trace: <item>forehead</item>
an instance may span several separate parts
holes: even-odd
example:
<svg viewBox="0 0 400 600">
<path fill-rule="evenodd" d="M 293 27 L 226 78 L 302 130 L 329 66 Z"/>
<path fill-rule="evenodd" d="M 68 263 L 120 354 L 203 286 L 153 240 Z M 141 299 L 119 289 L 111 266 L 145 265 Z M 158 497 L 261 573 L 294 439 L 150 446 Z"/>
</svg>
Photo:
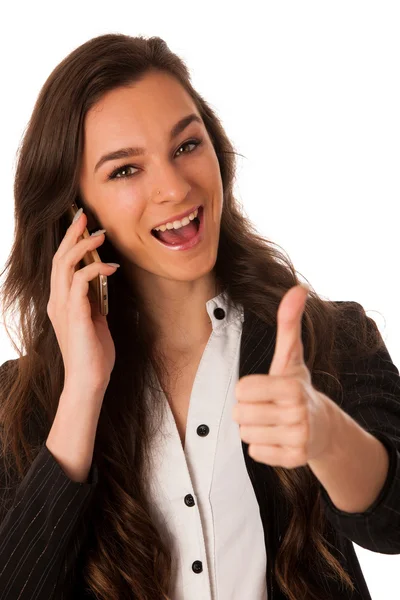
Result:
<svg viewBox="0 0 400 600">
<path fill-rule="evenodd" d="M 170 75 L 163 73 L 152 73 L 147 75 L 139 82 L 107 92 L 88 112 L 85 119 L 85 145 L 97 145 L 104 140 L 108 142 L 118 141 L 122 142 L 121 137 L 134 134 L 136 139 L 128 141 L 145 145 L 145 139 L 141 139 L 141 136 L 148 137 L 157 133 L 162 135 L 169 133 L 171 126 L 183 116 L 190 112 L 198 112 L 193 100 L 180 83 Z"/>
</svg>

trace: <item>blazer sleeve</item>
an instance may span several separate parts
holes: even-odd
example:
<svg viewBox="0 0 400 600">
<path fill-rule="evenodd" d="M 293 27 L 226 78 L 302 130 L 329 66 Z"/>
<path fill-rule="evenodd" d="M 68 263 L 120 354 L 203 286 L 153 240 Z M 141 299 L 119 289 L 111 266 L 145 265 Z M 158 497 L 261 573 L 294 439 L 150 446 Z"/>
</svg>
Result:
<svg viewBox="0 0 400 600">
<path fill-rule="evenodd" d="M 68 592 L 73 584 L 70 577 L 80 550 L 85 541 L 84 528 L 80 527 L 81 517 L 90 503 L 98 481 L 98 470 L 93 462 L 87 481 L 83 483 L 73 481 L 68 477 L 44 443 L 23 479 L 12 486 L 7 486 L 4 475 L 4 470 L 0 464 L 0 600 L 54 600 L 67 599 L 71 597 Z"/>
<path fill-rule="evenodd" d="M 366 430 L 383 443 L 389 454 L 389 467 L 387 477 L 379 495 L 374 502 L 366 511 L 359 513 L 348 513 L 339 509 L 334 505 L 325 489 L 320 485 L 326 517 L 338 532 L 360 546 L 372 551 L 387 554 L 400 554 L 400 380 L 399 371 L 392 361 L 382 338 L 381 348 L 372 355 L 348 362 L 343 364 L 340 375 L 340 380 L 343 387 L 343 397 L 340 406 L 346 412 Z M 345 308 L 352 311 L 356 318 L 366 319 L 368 332 L 379 331 L 374 320 L 367 316 L 362 306 L 355 302 L 347 302 Z"/>
</svg>

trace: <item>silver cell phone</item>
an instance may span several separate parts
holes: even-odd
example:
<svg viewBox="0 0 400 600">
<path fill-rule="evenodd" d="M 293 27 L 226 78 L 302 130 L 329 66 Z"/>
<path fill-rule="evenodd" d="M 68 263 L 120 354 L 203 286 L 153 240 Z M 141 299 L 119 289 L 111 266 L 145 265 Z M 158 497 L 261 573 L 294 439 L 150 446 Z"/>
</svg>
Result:
<svg viewBox="0 0 400 600">
<path fill-rule="evenodd" d="M 95 279 L 89 281 L 89 296 L 91 301 L 96 303 L 101 315 L 107 316 L 108 312 L 108 291 L 107 276 L 99 274 Z M 86 253 L 82 260 L 85 266 L 86 266 L 94 262 L 102 262 L 96 249 L 95 249 Z M 69 215 L 72 223 L 73 219 L 78 210 L 77 204 L 73 203 L 69 209 Z M 79 239 L 90 237 L 89 230 L 85 227 L 83 234 Z"/>
</svg>

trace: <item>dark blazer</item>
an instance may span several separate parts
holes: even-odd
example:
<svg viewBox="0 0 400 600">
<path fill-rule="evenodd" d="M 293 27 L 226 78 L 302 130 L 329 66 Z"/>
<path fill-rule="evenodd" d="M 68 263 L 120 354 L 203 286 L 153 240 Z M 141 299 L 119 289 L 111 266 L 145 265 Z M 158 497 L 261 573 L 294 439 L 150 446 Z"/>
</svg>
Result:
<svg viewBox="0 0 400 600">
<path fill-rule="evenodd" d="M 43 439 L 43 444 L 25 477 L 17 483 L 12 493 L 7 489 L 0 463 L 0 494 L 6 501 L 5 508 L 0 508 L 0 600 L 74 600 L 92 597 L 84 591 L 80 575 L 83 557 L 90 541 L 85 528 L 85 515 L 93 501 L 99 474 L 97 467 L 93 462 L 87 483 L 78 483 L 69 479 L 47 448 Z M 388 451 L 390 460 L 387 478 L 379 496 L 371 507 L 363 513 L 346 513 L 335 508 L 321 484 L 323 506 L 329 526 L 328 540 L 333 546 L 331 550 L 351 576 L 357 590 L 352 596 L 332 581 L 328 583 L 315 569 L 314 578 L 324 591 L 321 600 L 371 600 L 352 542 L 373 551 L 386 554 L 400 554 L 400 375 L 385 347 L 370 358 L 347 365 L 340 377 L 344 390 L 342 408 L 365 429 L 381 440 Z M 288 507 L 282 498 L 277 497 L 277 480 L 273 468 L 253 460 L 247 453 L 248 443 L 242 442 L 245 461 L 259 505 L 264 531 L 267 561 L 268 600 L 287 600 L 287 596 L 280 590 L 272 570 L 278 548 L 288 523 Z M 273 357 L 277 330 L 267 326 L 245 311 L 240 354 L 240 376 L 256 373 L 267 374 Z M 358 303 L 350 302 L 344 304 L 349 311 L 363 309 Z M 15 361 L 8 361 L 0 367 L 0 377 L 9 364 Z"/>
</svg>

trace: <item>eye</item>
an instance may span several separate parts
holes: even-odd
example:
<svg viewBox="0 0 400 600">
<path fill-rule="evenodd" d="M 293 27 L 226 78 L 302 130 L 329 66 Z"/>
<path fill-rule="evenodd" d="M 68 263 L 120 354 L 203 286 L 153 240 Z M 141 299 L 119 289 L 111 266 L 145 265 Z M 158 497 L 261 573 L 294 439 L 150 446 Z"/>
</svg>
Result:
<svg viewBox="0 0 400 600">
<path fill-rule="evenodd" d="M 194 152 L 196 148 L 202 144 L 203 140 L 201 139 L 191 139 L 181 145 L 178 149 L 177 154 L 178 156 L 182 154 Z M 138 169 L 130 164 L 126 164 L 112 172 L 108 177 L 109 180 L 120 179 L 127 179 L 133 176 L 136 173 L 132 173 L 124 176 L 123 173 L 129 169 Z M 194 149 L 187 152 L 179 152 L 180 149 L 194 144 Z"/>
<path fill-rule="evenodd" d="M 189 152 L 189 153 L 193 152 L 196 148 L 198 146 L 202 143 L 202 140 L 196 139 L 192 139 L 182 144 L 178 149 L 178 150 L 189 145 L 194 145 L 195 147 L 194 149 Z M 180 154 L 182 154 L 181 152 Z"/>
<path fill-rule="evenodd" d="M 130 168 L 134 169 L 136 168 L 132 165 L 127 165 L 124 165 L 121 167 L 112 172 L 108 177 L 108 179 L 118 179 L 122 178 L 122 179 L 131 177 L 133 175 L 132 174 L 120 177 L 119 175 L 126 171 Z"/>
</svg>

